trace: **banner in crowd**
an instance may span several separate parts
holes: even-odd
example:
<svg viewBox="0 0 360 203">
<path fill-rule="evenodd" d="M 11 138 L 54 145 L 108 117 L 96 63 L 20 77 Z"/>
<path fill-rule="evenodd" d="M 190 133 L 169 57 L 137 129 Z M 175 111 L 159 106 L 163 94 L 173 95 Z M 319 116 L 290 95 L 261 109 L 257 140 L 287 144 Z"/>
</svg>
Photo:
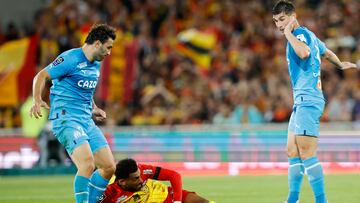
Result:
<svg viewBox="0 0 360 203">
<path fill-rule="evenodd" d="M 34 37 L 24 38 L 17 40 L 10 41 L 0 46 L 0 96 L 0 106 L 15 106 L 26 99 L 29 94 L 30 94 L 32 85 L 32 80 L 35 75 L 36 71 L 36 58 L 37 46 L 38 36 L 32 36 Z"/>
<path fill-rule="evenodd" d="M 214 33 L 201 31 L 194 29 L 190 29 L 182 31 L 178 35 L 178 42 L 176 46 L 178 52 L 187 57 L 191 59 L 198 67 L 200 72 L 205 73 L 208 71 L 211 64 L 212 57 L 210 51 L 215 47 L 216 41 L 216 37 Z"/>
</svg>

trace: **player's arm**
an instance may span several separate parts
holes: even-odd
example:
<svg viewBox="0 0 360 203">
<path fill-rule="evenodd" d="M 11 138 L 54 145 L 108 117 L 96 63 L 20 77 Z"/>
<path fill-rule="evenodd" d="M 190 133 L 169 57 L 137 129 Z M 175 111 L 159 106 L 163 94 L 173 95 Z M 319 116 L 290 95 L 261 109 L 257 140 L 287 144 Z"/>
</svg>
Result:
<svg viewBox="0 0 360 203">
<path fill-rule="evenodd" d="M 174 199 L 174 203 L 180 203 L 182 199 L 182 180 L 181 175 L 177 172 L 173 170 L 168 169 L 159 167 L 156 167 L 156 171 L 154 175 L 153 179 L 168 181 L 170 181 L 174 194 L 173 195 Z"/>
<path fill-rule="evenodd" d="M 310 54 L 310 49 L 308 45 L 304 42 L 301 41 L 296 37 L 292 34 L 292 32 L 294 28 L 297 23 L 295 18 L 293 16 L 284 30 L 284 34 L 288 41 L 290 43 L 294 50 L 297 56 L 302 59 L 306 59 Z"/>
<path fill-rule="evenodd" d="M 63 77 L 64 77 L 74 71 L 74 70 L 76 66 L 73 65 L 73 58 L 67 55 L 60 55 L 60 56 L 55 59 L 55 60 L 42 70 L 34 77 L 33 84 L 33 104 L 30 110 L 30 117 L 35 116 L 35 118 L 37 118 L 42 117 L 40 109 L 42 107 L 49 109 L 49 107 L 42 99 L 42 94 L 45 84 L 46 80 L 51 79 L 57 79 Z"/>
<path fill-rule="evenodd" d="M 333 64 L 337 66 L 338 68 L 343 70 L 351 68 L 360 68 L 356 66 L 356 64 L 349 62 L 344 62 L 340 61 L 340 60 L 335 53 L 330 50 L 331 49 L 326 49 L 325 53 L 323 57 Z"/>
<path fill-rule="evenodd" d="M 41 111 L 41 107 L 45 107 L 45 108 L 49 109 L 49 107 L 42 99 L 42 94 L 45 84 L 46 80 L 50 79 L 50 76 L 48 72 L 44 69 L 43 69 L 34 77 L 33 82 L 33 104 L 30 110 L 30 117 L 34 116 L 37 120 L 40 117 L 42 117 Z"/>
</svg>

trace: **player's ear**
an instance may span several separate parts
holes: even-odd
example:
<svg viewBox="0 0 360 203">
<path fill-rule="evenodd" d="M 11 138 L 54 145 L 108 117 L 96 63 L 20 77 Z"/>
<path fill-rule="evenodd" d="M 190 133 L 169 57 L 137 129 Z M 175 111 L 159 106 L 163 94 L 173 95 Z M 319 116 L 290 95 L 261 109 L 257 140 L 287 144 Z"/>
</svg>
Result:
<svg viewBox="0 0 360 203">
<path fill-rule="evenodd" d="M 122 186 L 124 186 L 126 183 L 125 179 L 119 179 L 117 180 L 119 185 Z"/>
<path fill-rule="evenodd" d="M 96 48 L 98 48 L 102 45 L 101 44 L 100 40 L 96 40 L 94 44 Z"/>
</svg>

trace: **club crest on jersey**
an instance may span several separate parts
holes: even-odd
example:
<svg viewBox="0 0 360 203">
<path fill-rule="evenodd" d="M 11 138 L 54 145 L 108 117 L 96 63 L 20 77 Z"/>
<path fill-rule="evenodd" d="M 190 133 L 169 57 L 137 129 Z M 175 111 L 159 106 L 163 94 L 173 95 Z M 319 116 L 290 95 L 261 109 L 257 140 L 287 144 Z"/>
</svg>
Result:
<svg viewBox="0 0 360 203">
<path fill-rule="evenodd" d="M 58 57 L 58 58 L 54 60 L 52 64 L 54 65 L 52 66 L 56 66 L 60 64 L 64 61 L 64 58 L 62 57 Z"/>
<path fill-rule="evenodd" d="M 82 68 L 86 67 L 87 65 L 87 63 L 85 62 L 83 62 L 77 65 L 77 67 L 81 69 Z"/>
<path fill-rule="evenodd" d="M 307 43 L 307 41 L 304 35 L 305 34 L 300 34 L 295 37 L 300 40 L 302 42 Z"/>
</svg>

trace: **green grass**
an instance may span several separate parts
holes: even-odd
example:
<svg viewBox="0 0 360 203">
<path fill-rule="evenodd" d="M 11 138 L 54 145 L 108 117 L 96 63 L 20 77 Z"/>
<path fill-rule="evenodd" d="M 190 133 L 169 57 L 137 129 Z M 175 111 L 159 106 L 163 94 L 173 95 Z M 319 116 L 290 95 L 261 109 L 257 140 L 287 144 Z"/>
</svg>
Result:
<svg viewBox="0 0 360 203">
<path fill-rule="evenodd" d="M 184 189 L 197 192 L 200 195 L 210 200 L 214 200 L 218 203 L 283 203 L 287 193 L 287 176 L 243 176 L 229 177 L 225 176 L 217 177 L 183 177 L 183 184 Z M 73 197 L 72 186 L 73 176 L 34 176 L 30 177 L 18 176 L 12 177 L 0 177 L 0 203 L 23 203 L 27 202 L 42 203 L 67 203 L 74 202 Z M 331 203 L 351 203 L 360 202 L 360 175 L 326 175 L 326 188 L 329 199 Z M 304 180 L 301 196 L 302 203 L 309 203 L 314 202 L 311 190 L 307 180 Z"/>
</svg>

